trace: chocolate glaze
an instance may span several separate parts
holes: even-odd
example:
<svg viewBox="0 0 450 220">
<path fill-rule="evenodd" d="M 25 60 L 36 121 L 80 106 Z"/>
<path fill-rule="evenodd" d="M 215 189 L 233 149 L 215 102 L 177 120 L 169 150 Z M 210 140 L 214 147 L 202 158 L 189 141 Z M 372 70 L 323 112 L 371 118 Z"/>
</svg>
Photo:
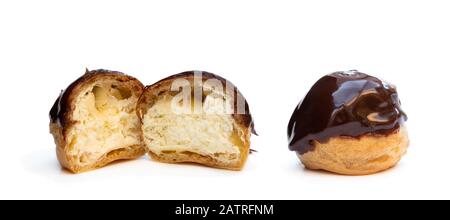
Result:
<svg viewBox="0 0 450 220">
<path fill-rule="evenodd" d="M 70 111 L 69 99 L 70 95 L 75 88 L 82 83 L 86 81 L 92 77 L 99 74 L 111 74 L 126 75 L 122 73 L 115 71 L 111 71 L 102 69 L 90 71 L 87 68 L 85 74 L 69 85 L 67 89 L 62 91 L 60 95 L 56 100 L 51 109 L 49 115 L 52 123 L 56 123 L 60 126 L 64 128 L 67 123 L 68 125 L 67 117 L 65 117 L 65 114 Z"/>
<path fill-rule="evenodd" d="M 364 135 L 388 135 L 398 130 L 403 123 L 407 120 L 407 116 L 401 109 L 401 104 L 395 87 L 374 77 L 368 75 L 357 71 L 349 71 L 347 72 L 337 72 L 323 77 L 315 84 L 294 112 L 288 127 L 289 149 L 301 154 L 314 150 L 314 146 L 313 141 L 324 143 L 333 137 L 345 137 L 358 138 Z"/>
</svg>

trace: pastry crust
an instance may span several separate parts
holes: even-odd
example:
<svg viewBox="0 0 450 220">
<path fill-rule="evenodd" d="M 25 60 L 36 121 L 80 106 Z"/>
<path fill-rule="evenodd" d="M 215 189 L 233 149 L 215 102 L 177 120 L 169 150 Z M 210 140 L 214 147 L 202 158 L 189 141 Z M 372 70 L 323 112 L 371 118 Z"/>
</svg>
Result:
<svg viewBox="0 0 450 220">
<path fill-rule="evenodd" d="M 152 151 L 151 146 L 146 142 L 147 151 L 151 158 L 159 162 L 172 163 L 195 163 L 217 168 L 240 171 L 244 166 L 250 151 L 250 139 L 252 131 L 255 135 L 254 126 L 247 102 L 245 101 L 246 114 L 236 114 L 237 110 L 237 105 L 234 105 L 235 109 L 234 114 L 231 114 L 231 119 L 237 134 L 234 143 L 239 149 L 239 158 L 233 162 L 227 161 L 221 161 L 210 155 L 200 154 L 196 152 L 190 151 L 176 152 L 178 151 L 156 152 Z M 194 83 L 194 72 L 190 71 L 171 76 L 145 88 L 143 94 L 138 102 L 137 111 L 139 117 L 144 127 L 144 119 L 147 112 L 159 99 L 170 91 L 173 81 L 179 79 L 184 79 L 188 81 L 193 85 Z M 219 76 L 206 72 L 202 72 L 202 80 L 205 81 L 211 79 L 215 79 L 220 81 L 224 86 L 227 82 L 232 85 L 230 82 Z M 245 99 L 233 84 L 234 89 L 226 90 L 226 96 L 233 94 L 237 97 Z M 145 128 L 142 128 L 143 133 L 142 134 L 145 143 Z"/>
<path fill-rule="evenodd" d="M 74 119 L 74 112 L 77 106 L 77 100 L 87 89 L 92 88 L 95 84 L 105 82 L 113 82 L 130 91 L 130 96 L 136 100 L 142 93 L 144 85 L 136 79 L 119 72 L 104 70 L 87 71 L 85 74 L 73 83 L 59 96 L 51 110 L 50 115 L 50 132 L 53 136 L 55 141 L 57 158 L 63 167 L 74 173 L 79 173 L 88 171 L 102 167 L 114 161 L 137 158 L 145 154 L 145 149 L 140 138 L 139 144 L 118 147 L 106 153 L 95 161 L 87 164 L 80 164 L 74 155 L 69 153 L 71 146 L 69 138 L 69 134 L 76 125 L 81 122 Z M 141 138 L 139 131 L 137 131 L 137 137 Z"/>
<path fill-rule="evenodd" d="M 409 143 L 407 131 L 405 127 L 401 126 L 398 130 L 388 135 L 366 135 L 359 138 L 343 137 L 337 137 L 331 138 L 328 142 L 324 143 L 314 142 L 314 150 L 298 156 L 306 168 L 314 170 L 323 170 L 344 175 L 367 175 L 383 171 L 393 167 L 399 162 L 402 156 L 406 154 Z"/>
<path fill-rule="evenodd" d="M 240 146 L 240 158 L 238 162 L 233 164 L 225 163 L 220 162 L 211 157 L 202 155 L 192 152 L 183 152 L 182 154 L 172 153 L 167 153 L 158 155 L 148 150 L 148 154 L 153 160 L 165 163 L 174 163 L 172 164 L 181 163 L 191 163 L 202 164 L 211 167 L 236 171 L 242 170 L 247 160 L 250 150 L 250 141 L 249 143 L 250 136 L 246 139 L 248 140 L 245 144 Z M 250 132 L 247 134 L 250 135 Z"/>
</svg>

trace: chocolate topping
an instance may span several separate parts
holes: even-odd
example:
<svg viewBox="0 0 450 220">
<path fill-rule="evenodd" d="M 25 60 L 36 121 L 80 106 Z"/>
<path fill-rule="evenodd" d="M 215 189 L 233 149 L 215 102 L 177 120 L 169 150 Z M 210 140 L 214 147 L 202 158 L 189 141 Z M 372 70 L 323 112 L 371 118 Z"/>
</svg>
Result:
<svg viewBox="0 0 450 220">
<path fill-rule="evenodd" d="M 357 71 L 350 71 L 346 72 L 337 72 L 323 77 L 315 84 L 294 112 L 288 127 L 289 149 L 297 152 L 301 154 L 314 150 L 314 145 L 313 141 L 324 143 L 333 137 L 345 137 L 358 138 L 364 135 L 388 135 L 398 130 L 400 126 L 407 120 L 407 116 L 401 109 L 401 104 L 395 87 L 374 77 L 368 75 Z"/>
</svg>

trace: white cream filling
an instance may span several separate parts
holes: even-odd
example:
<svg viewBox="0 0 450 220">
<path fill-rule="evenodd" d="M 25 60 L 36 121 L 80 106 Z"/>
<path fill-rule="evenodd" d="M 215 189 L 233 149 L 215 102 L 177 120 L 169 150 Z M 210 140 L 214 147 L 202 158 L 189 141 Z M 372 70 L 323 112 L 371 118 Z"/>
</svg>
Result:
<svg viewBox="0 0 450 220">
<path fill-rule="evenodd" d="M 72 127 L 69 133 L 68 138 L 70 145 L 68 155 L 78 159 L 79 163 L 84 164 L 93 163 L 110 152 L 129 146 L 138 145 L 139 141 L 138 130 L 140 125 L 138 117 L 136 115 L 135 108 L 136 98 L 127 93 L 121 94 L 118 89 L 113 88 L 109 85 L 100 85 L 84 92 L 76 101 L 76 107 L 73 113 L 73 119 L 79 122 Z"/>
<path fill-rule="evenodd" d="M 235 144 L 239 141 L 233 141 L 234 136 L 234 122 L 230 114 L 180 114 L 172 110 L 171 96 L 166 96 L 158 100 L 147 112 L 144 117 L 143 122 L 144 139 L 150 151 L 158 155 L 166 153 L 178 153 L 189 152 L 211 157 L 223 163 L 229 163 L 238 160 L 240 156 L 239 147 Z M 212 105 L 207 103 L 217 103 L 217 100 L 206 100 L 204 107 L 208 112 L 215 112 L 213 108 L 217 108 L 217 105 Z"/>
</svg>

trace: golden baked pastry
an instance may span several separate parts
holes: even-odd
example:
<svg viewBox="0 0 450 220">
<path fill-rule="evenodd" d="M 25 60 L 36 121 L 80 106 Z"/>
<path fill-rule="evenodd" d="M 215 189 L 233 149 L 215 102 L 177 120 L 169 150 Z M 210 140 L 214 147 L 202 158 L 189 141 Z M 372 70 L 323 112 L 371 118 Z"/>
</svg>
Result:
<svg viewBox="0 0 450 220">
<path fill-rule="evenodd" d="M 364 175 L 379 172 L 395 166 L 406 152 L 409 144 L 408 134 L 404 123 L 407 119 L 406 114 L 402 111 L 400 101 L 395 87 L 372 76 L 356 71 L 338 72 L 322 77 L 312 88 L 295 110 L 288 127 L 289 145 L 290 150 L 295 151 L 306 168 L 317 170 L 323 170 L 346 175 Z"/>
<path fill-rule="evenodd" d="M 143 94 L 138 102 L 137 112 L 142 122 L 143 139 L 150 156 L 156 161 L 171 163 L 180 163 L 191 162 L 213 167 L 234 170 L 242 170 L 250 150 L 250 137 L 253 130 L 253 122 L 247 103 L 242 95 L 233 84 L 219 76 L 205 72 L 191 71 L 181 73 L 162 80 L 153 85 L 146 87 Z"/>
<path fill-rule="evenodd" d="M 357 139 L 353 138 L 339 137 L 332 138 L 327 142 L 323 144 L 316 141 L 314 142 L 315 150 L 304 154 L 298 154 L 299 158 L 307 168 L 315 170 L 325 170 L 336 173 L 350 175 L 364 175 L 371 174 L 386 170 L 396 165 L 406 152 L 409 144 L 406 128 L 403 126 L 388 136 L 365 135 Z"/>
<path fill-rule="evenodd" d="M 117 160 L 136 158 L 145 154 L 145 149 L 141 138 L 140 123 L 136 113 L 136 105 L 139 97 L 142 93 L 144 86 L 136 79 L 119 72 L 103 70 L 88 71 L 65 90 L 61 94 L 50 111 L 50 131 L 54 138 L 56 145 L 57 157 L 61 165 L 74 173 L 78 173 L 98 168 Z"/>
</svg>

